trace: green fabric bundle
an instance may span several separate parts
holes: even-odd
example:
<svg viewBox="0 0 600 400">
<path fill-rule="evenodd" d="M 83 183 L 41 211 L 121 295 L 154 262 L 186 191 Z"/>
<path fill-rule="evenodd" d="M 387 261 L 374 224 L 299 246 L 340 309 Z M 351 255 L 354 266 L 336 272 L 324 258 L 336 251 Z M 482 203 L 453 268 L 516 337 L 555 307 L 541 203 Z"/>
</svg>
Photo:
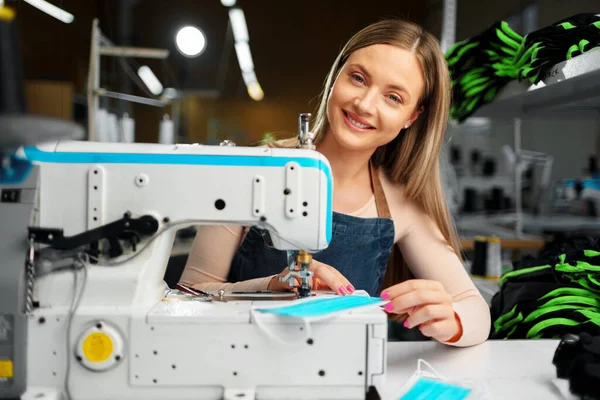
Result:
<svg viewBox="0 0 600 400">
<path fill-rule="evenodd" d="M 568 333 L 576 334 L 584 332 L 594 335 L 600 335 L 600 253 L 596 250 L 574 250 L 558 255 L 555 262 L 519 269 L 505 273 L 501 279 L 501 288 L 491 301 L 492 324 L 491 339 L 524 339 L 559 338 Z"/>
<path fill-rule="evenodd" d="M 523 42 L 522 36 L 513 31 L 506 22 L 502 21 L 495 24 L 477 36 L 457 43 L 447 52 L 446 57 L 452 80 L 452 90 L 453 102 L 450 112 L 451 117 L 461 122 L 484 104 L 492 101 L 500 90 L 509 82 L 518 77 L 518 71 L 513 67 L 512 62 Z"/>
<path fill-rule="evenodd" d="M 505 21 L 497 22 L 475 37 L 457 43 L 445 54 L 451 77 L 453 101 L 450 112 L 450 117 L 459 122 L 463 122 L 482 106 L 494 100 L 499 91 L 508 83 L 515 79 L 538 83 L 552 67 L 556 64 L 596 48 L 600 45 L 600 14 L 577 14 L 529 34 L 524 37 L 515 32 Z"/>
<path fill-rule="evenodd" d="M 600 45 L 600 14 L 578 14 L 531 33 L 525 37 L 523 43 L 516 56 L 514 64 L 519 72 L 519 79 L 537 83 L 541 80 L 551 67 L 556 64 L 596 48 Z"/>
</svg>

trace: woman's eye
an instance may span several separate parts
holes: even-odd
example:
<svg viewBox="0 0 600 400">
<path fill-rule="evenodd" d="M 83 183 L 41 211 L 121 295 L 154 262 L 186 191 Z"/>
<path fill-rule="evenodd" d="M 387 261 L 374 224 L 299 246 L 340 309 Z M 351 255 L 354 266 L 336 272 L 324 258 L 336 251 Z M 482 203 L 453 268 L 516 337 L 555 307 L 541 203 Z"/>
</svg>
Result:
<svg viewBox="0 0 600 400">
<path fill-rule="evenodd" d="M 398 103 L 402 103 L 402 99 L 399 96 L 395 95 L 389 95 L 389 97 L 393 102 Z"/>
<path fill-rule="evenodd" d="M 351 76 L 353 80 L 354 80 L 359 83 L 364 83 L 364 80 L 361 75 L 357 74 L 352 74 Z"/>
</svg>

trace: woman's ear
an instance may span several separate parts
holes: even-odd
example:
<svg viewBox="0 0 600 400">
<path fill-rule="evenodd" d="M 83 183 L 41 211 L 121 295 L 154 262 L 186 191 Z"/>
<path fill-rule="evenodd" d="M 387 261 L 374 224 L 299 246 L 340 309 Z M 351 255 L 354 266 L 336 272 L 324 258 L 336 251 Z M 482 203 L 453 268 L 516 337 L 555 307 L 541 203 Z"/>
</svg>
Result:
<svg viewBox="0 0 600 400">
<path fill-rule="evenodd" d="M 411 115 L 409 119 L 406 123 L 404 128 L 406 129 L 410 127 L 417 119 L 419 116 L 423 111 L 423 107 L 419 107 L 421 108 L 415 110 Z"/>
</svg>

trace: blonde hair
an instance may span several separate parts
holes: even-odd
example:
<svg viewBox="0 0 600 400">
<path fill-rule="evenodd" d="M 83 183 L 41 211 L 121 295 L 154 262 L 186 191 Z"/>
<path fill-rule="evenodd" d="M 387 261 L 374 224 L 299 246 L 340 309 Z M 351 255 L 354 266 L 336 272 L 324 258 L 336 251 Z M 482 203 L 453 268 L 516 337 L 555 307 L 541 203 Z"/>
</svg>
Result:
<svg viewBox="0 0 600 400">
<path fill-rule="evenodd" d="M 314 118 L 311 131 L 315 134 L 315 145 L 320 144 L 328 130 L 327 106 L 331 90 L 344 65 L 352 53 L 362 48 L 377 44 L 393 45 L 412 52 L 419 62 L 425 79 L 423 94 L 416 107 L 423 111 L 412 125 L 398 134 L 396 138 L 387 144 L 378 148 L 373 155 L 371 161 L 374 167 L 382 168 L 392 182 L 404 186 L 406 198 L 416 203 L 435 221 L 445 239 L 460 259 L 460 250 L 458 238 L 446 201 L 443 189 L 439 165 L 439 155 L 442 148 L 451 100 L 451 84 L 449 72 L 444 55 L 436 38 L 418 25 L 407 21 L 395 19 L 388 19 L 371 24 L 354 35 L 341 50 L 326 78 Z M 394 246 L 382 287 L 384 288 L 413 277 L 398 248 Z M 293 140 L 286 143 L 287 147 L 298 141 Z"/>
</svg>

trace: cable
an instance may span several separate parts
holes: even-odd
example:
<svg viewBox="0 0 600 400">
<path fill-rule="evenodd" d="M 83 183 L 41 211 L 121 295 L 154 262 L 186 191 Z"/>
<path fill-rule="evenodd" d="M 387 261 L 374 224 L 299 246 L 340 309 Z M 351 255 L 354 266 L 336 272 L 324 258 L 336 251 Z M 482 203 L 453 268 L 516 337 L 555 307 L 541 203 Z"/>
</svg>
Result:
<svg viewBox="0 0 600 400">
<path fill-rule="evenodd" d="M 70 347 L 71 341 L 71 333 L 73 317 L 79 307 L 87 281 L 87 269 L 86 264 L 82 259 L 78 259 L 79 263 L 74 264 L 72 269 L 74 278 L 73 295 L 67 321 L 66 350 L 66 355 L 67 361 L 64 384 L 67 400 L 71 400 L 72 398 L 70 391 L 70 381 L 69 381 L 71 366 L 71 360 L 72 356 Z M 78 272 L 79 269 L 83 269 L 83 281 L 79 293 L 77 292 Z"/>
<path fill-rule="evenodd" d="M 168 61 L 167 59 L 163 59 L 162 62 L 164 71 L 165 87 L 171 87 L 184 89 L 186 88 L 182 88 L 178 81 L 179 80 L 177 76 L 175 74 L 173 70 L 172 66 Z"/>
<path fill-rule="evenodd" d="M 149 97 L 155 99 L 159 98 L 152 94 L 146 86 L 132 69 L 129 59 L 124 57 L 116 57 L 127 75 L 129 76 L 136 85 L 141 90 Z M 138 68 L 139 70 L 139 63 Z"/>
</svg>

